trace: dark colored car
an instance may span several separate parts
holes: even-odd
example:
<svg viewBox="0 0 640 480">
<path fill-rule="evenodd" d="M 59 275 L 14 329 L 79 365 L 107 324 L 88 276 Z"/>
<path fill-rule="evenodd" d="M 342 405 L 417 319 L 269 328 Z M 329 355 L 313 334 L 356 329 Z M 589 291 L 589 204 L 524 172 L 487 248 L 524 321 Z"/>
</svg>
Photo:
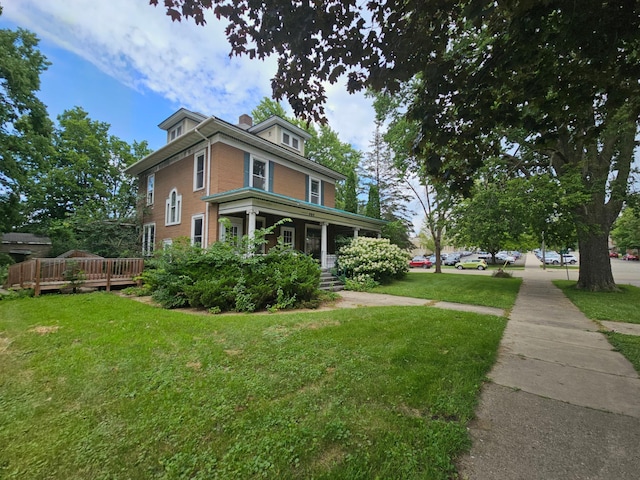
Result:
<svg viewBox="0 0 640 480">
<path fill-rule="evenodd" d="M 635 261 L 639 261 L 639 259 L 638 255 L 630 254 L 628 253 L 622 256 L 622 260 Z"/>
<path fill-rule="evenodd" d="M 429 259 L 424 256 L 415 256 L 409 263 L 409 267 L 412 268 L 423 268 L 427 269 L 432 267 L 432 263 Z"/>
</svg>

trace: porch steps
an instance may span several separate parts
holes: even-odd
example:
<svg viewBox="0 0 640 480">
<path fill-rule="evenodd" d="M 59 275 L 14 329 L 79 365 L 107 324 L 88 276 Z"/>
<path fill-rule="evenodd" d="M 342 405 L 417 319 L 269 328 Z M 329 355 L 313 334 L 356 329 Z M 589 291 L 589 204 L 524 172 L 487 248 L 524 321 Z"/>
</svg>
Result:
<svg viewBox="0 0 640 480">
<path fill-rule="evenodd" d="M 327 291 L 340 291 L 344 289 L 344 285 L 339 279 L 338 277 L 334 276 L 331 272 L 326 270 L 322 270 L 321 273 L 319 289 Z"/>
</svg>

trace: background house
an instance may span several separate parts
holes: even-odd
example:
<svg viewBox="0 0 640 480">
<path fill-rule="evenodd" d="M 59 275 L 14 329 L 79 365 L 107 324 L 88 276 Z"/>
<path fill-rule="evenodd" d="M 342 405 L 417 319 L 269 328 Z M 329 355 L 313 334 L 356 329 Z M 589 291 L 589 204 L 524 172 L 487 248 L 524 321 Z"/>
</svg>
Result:
<svg viewBox="0 0 640 480">
<path fill-rule="evenodd" d="M 2 235 L 0 248 L 0 252 L 8 254 L 18 263 L 31 258 L 36 258 L 47 257 L 52 248 L 52 243 L 49 237 L 39 236 L 29 233 L 7 233 Z"/>
<path fill-rule="evenodd" d="M 278 228 L 267 240 L 266 249 L 276 245 L 279 237 L 293 248 L 315 256 L 324 268 L 333 266 L 337 237 L 378 236 L 385 221 L 335 209 L 336 182 L 344 180 L 343 175 L 304 157 L 305 143 L 310 137 L 308 133 L 276 115 L 255 125 L 249 115 L 242 115 L 236 125 L 181 108 L 159 125 L 167 134 L 167 144 L 128 168 L 126 172 L 139 177 L 140 192 L 144 195 L 143 224 L 143 253 L 151 254 L 154 249 L 179 237 L 189 237 L 192 243 L 207 246 L 219 240 L 231 237 L 239 239 L 244 235 L 253 236 L 256 229 L 270 226 L 284 218 L 291 218 L 291 222 Z M 219 222 L 222 217 L 229 219 L 230 225 L 227 229 Z"/>
</svg>

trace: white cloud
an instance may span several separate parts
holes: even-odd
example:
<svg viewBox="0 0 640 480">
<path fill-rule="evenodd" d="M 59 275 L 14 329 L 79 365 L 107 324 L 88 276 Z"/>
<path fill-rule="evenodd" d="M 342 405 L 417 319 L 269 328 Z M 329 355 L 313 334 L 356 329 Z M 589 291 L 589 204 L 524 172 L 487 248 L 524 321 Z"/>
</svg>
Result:
<svg viewBox="0 0 640 480">
<path fill-rule="evenodd" d="M 229 58 L 229 45 L 224 34 L 224 25 L 209 14 L 206 27 L 196 26 L 192 21 L 172 22 L 161 5 L 157 7 L 150 6 L 147 1 L 115 0 L 104 1 L 86 0 L 14 0 L 4 4 L 4 15 L 19 25 L 96 65 L 100 70 L 137 91 L 151 90 L 175 104 L 234 122 L 240 114 L 250 112 L 263 97 L 271 95 L 270 80 L 276 70 L 276 58 L 263 61 L 237 57 Z M 373 113 L 370 100 L 360 94 L 348 95 L 342 82 L 329 87 L 326 110 L 329 123 L 343 141 L 351 143 L 357 148 L 366 150 L 373 131 Z"/>
</svg>

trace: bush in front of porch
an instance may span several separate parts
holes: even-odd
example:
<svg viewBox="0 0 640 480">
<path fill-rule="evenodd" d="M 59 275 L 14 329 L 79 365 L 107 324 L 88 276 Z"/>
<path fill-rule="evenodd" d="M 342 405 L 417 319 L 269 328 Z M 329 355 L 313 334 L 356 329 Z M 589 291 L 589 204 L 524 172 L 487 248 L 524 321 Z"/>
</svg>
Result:
<svg viewBox="0 0 640 480">
<path fill-rule="evenodd" d="M 272 248 L 266 255 L 243 255 L 237 246 L 223 242 L 216 243 L 206 249 L 190 245 L 187 239 L 174 242 L 149 262 L 143 274 L 143 281 L 156 301 L 166 308 L 192 307 L 209 309 L 214 312 L 224 312 L 228 311 L 249 312 L 266 309 L 276 310 L 300 306 L 311 307 L 317 298 L 320 273 L 319 267 L 312 257 L 281 247 Z"/>
<path fill-rule="evenodd" d="M 352 240 L 348 245 L 344 246 L 339 250 L 337 262 L 338 270 L 345 278 L 346 288 L 354 290 L 361 290 L 371 288 L 379 284 L 388 283 L 393 280 L 402 278 L 407 274 L 409 256 L 407 252 L 396 245 L 390 243 L 389 239 L 379 238 L 358 237 Z"/>
</svg>

